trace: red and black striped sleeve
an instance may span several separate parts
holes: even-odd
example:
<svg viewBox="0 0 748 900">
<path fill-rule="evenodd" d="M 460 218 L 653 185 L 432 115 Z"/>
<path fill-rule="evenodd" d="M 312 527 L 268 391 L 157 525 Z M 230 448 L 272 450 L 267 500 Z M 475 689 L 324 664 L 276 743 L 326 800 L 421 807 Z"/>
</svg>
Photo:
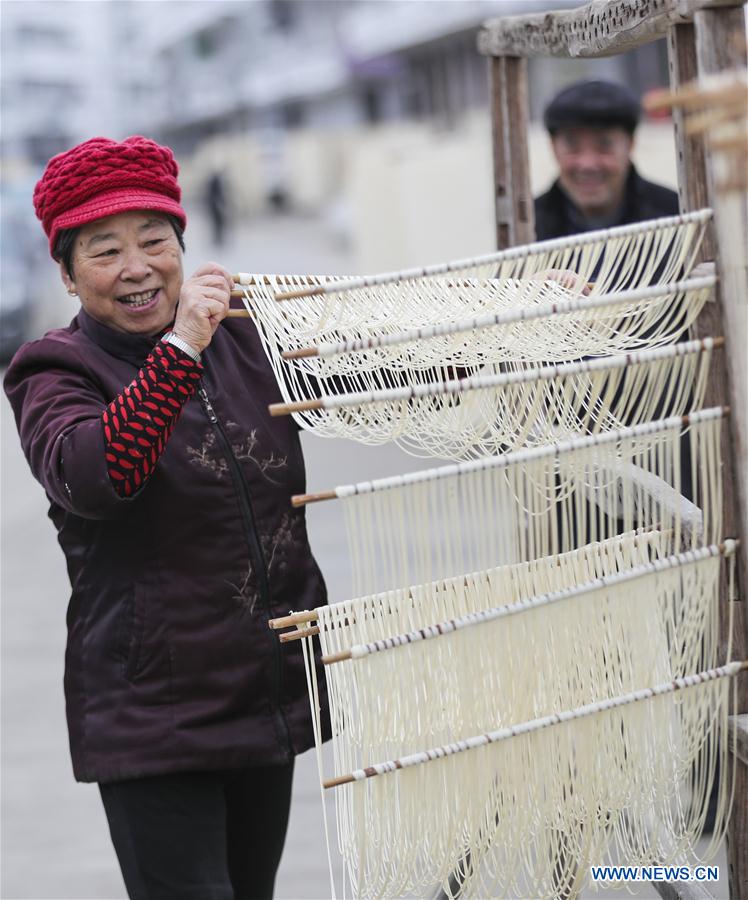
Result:
<svg viewBox="0 0 748 900">
<path fill-rule="evenodd" d="M 105 409 L 102 415 L 108 473 L 115 490 L 120 496 L 130 497 L 143 487 L 153 471 L 185 404 L 194 393 L 204 368 L 172 344 L 158 342 L 134 379 Z"/>
</svg>

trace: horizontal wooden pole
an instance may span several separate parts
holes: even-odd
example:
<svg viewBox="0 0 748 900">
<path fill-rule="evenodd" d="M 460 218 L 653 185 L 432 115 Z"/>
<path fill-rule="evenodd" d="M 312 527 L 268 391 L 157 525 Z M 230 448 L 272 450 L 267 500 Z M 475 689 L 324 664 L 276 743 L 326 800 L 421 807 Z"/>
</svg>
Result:
<svg viewBox="0 0 748 900">
<path fill-rule="evenodd" d="M 352 783 L 356 780 L 352 774 L 346 774 L 344 775 L 336 776 L 330 779 L 323 781 L 323 787 L 327 789 L 343 785 L 348 783 Z"/>
<path fill-rule="evenodd" d="M 325 666 L 352 659 L 352 653 L 350 649 L 346 650 L 343 650 L 336 653 L 326 655 L 322 657 L 322 661 Z"/>
<path fill-rule="evenodd" d="M 311 611 L 303 611 L 283 617 L 272 619 L 268 622 L 270 628 L 277 629 L 316 622 L 318 618 L 316 609 Z M 636 545 L 641 540 L 645 541 L 652 538 L 672 533 L 671 529 L 648 531 L 629 532 L 618 537 L 633 535 Z M 295 631 L 281 637 L 282 642 L 286 642 L 310 635 L 319 633 L 319 629 L 314 630 L 310 628 Z M 355 621 L 345 618 L 342 624 L 347 627 Z M 340 660 L 330 657 L 334 663 L 350 657 L 346 653 Z M 408 588 L 408 599 L 413 600 L 412 588 Z M 556 558 L 556 565 L 561 567 L 561 560 Z M 463 581 L 464 586 L 468 586 L 467 576 Z M 321 659 L 326 663 L 327 657 Z"/>
<path fill-rule="evenodd" d="M 269 412 L 272 417 L 277 417 L 292 414 L 292 413 L 319 410 L 324 408 L 322 399 L 310 399 L 312 400 L 270 404 L 268 408 Z"/>
<path fill-rule="evenodd" d="M 293 507 L 299 507 L 309 503 L 334 500 L 338 499 L 338 488 L 309 494 L 292 495 L 291 502 Z M 685 429 L 698 420 L 697 414 L 686 414 L 680 417 L 680 426 Z M 631 432 L 636 433 L 643 425 L 622 428 L 624 429 L 616 430 L 622 432 L 624 440 Z M 600 442 L 600 437 L 613 432 L 599 432 L 595 441 L 593 435 L 586 435 L 584 440 L 589 440 L 592 446 Z M 504 458 L 517 458 L 523 455 L 523 448 L 504 454 Z M 721 415 L 728 418 L 731 414 L 731 407 L 722 405 L 721 410 Z M 441 467 L 443 471 L 449 471 L 450 475 L 455 473 L 455 469 L 451 466 Z M 457 463 L 457 474 L 461 472 L 460 465 L 470 465 L 470 461 Z M 358 493 L 357 485 L 347 485 L 347 489 L 353 488 L 354 493 Z M 368 484 L 377 491 L 377 481 Z M 408 484 L 408 476 L 404 476 L 401 484 Z M 550 450 L 555 446 L 551 443 L 545 446 Z M 391 484 L 391 479 L 384 480 Z M 724 343 L 724 338 L 720 339 Z"/>
<path fill-rule="evenodd" d="M 281 355 L 284 360 L 293 360 L 317 357 L 318 355 L 318 349 L 312 345 L 307 347 L 303 347 L 288 351 L 283 351 Z"/>
<path fill-rule="evenodd" d="M 270 619 L 268 624 L 271 629 L 280 629 L 300 624 L 316 621 L 317 617 L 316 612 L 309 610 L 305 610 L 282 617 Z"/>
<path fill-rule="evenodd" d="M 716 86 L 702 85 L 695 81 L 674 91 L 665 89 L 654 91 L 643 99 L 642 104 L 647 112 L 665 111 L 677 106 L 686 110 L 698 109 L 715 103 L 726 104 L 744 102 L 748 91 L 748 87 L 745 83 L 737 82 Z"/>
<path fill-rule="evenodd" d="M 617 369 L 632 365 L 644 364 L 657 359 L 672 358 L 686 347 L 686 353 L 701 353 L 710 349 L 707 339 L 702 340 L 605 357 L 546 366 L 514 372 L 495 373 L 485 376 L 475 375 L 457 380 L 433 382 L 405 388 L 389 388 L 338 395 L 330 395 L 323 399 L 317 398 L 306 400 L 271 404 L 268 408 L 272 417 L 325 409 L 334 410 L 342 408 L 367 406 L 378 403 L 429 400 L 445 394 L 458 395 L 474 390 L 484 390 L 522 383 L 526 384 L 536 380 L 551 381 L 584 372 Z M 724 346 L 725 338 L 720 336 L 711 339 L 711 347 L 716 350 Z M 342 402 L 338 401 L 341 396 L 347 398 Z"/>
<path fill-rule="evenodd" d="M 481 734 L 399 758 L 369 766 L 354 773 L 348 773 L 323 781 L 323 788 L 327 789 L 356 781 L 364 782 L 370 778 L 383 775 L 465 752 L 515 737 L 521 734 L 525 735 L 611 710 L 619 710 L 627 705 L 648 700 L 674 692 L 688 689 L 717 678 L 736 677 L 748 669 L 748 661 L 737 662 L 680 678 L 649 688 L 650 694 L 642 697 L 642 690 L 633 691 L 617 697 L 609 698 L 563 712 L 564 718 L 558 713 Z"/>
<path fill-rule="evenodd" d="M 670 292 L 685 292 L 697 288 L 693 283 L 694 279 L 690 278 L 681 282 L 675 282 L 655 287 L 589 296 L 595 286 L 595 282 L 589 282 L 580 290 L 585 300 L 580 297 L 539 304 L 529 312 L 525 307 L 490 313 L 442 324 L 436 329 L 432 326 L 422 326 L 397 332 L 371 334 L 352 342 L 352 347 L 344 348 L 341 341 L 334 344 L 335 355 L 371 351 L 404 343 L 440 338 L 457 333 L 504 326 L 551 318 L 597 308 L 608 308 L 619 303 L 640 302 Z M 319 357 L 320 353 L 319 345 L 309 345 L 281 352 L 284 360 L 294 360 Z M 546 281 L 557 282 L 568 289 L 575 289 L 575 283 L 566 283 L 566 275 L 576 278 L 572 273 L 566 273 L 562 270 L 548 270 L 542 274 Z M 713 266 L 707 277 L 716 279 Z"/>
<path fill-rule="evenodd" d="M 269 286 L 277 286 L 278 283 L 283 284 L 296 284 L 299 277 L 303 277 L 307 278 L 313 276 L 303 275 L 305 276 L 287 274 L 275 275 L 271 278 L 266 275 L 259 275 L 239 272 L 231 276 L 237 286 L 242 285 L 248 287 L 260 285 Z M 319 276 L 323 278 L 328 276 Z"/>
<path fill-rule="evenodd" d="M 746 119 L 745 102 L 740 107 L 728 106 L 720 107 L 693 114 L 686 120 L 684 128 L 686 134 L 691 135 L 707 132 L 718 125 L 734 122 L 738 124 Z"/>
<path fill-rule="evenodd" d="M 324 295 L 326 292 L 324 286 L 319 285 L 307 288 L 284 292 L 276 292 L 275 297 L 276 301 L 283 301 L 293 299 L 315 296 Z"/>
<path fill-rule="evenodd" d="M 298 508 L 308 504 L 336 499 L 337 497 L 335 490 L 327 490 L 319 492 L 292 496 L 291 501 L 293 507 Z"/>
<path fill-rule="evenodd" d="M 237 273 L 231 276 L 235 283 L 235 287 L 230 295 L 237 297 L 243 297 L 246 289 L 259 285 L 277 287 L 279 283 L 291 285 L 298 284 L 297 277 L 311 277 L 309 276 L 277 275 L 272 278 L 265 276 L 257 276 L 244 273 Z M 320 295 L 325 293 L 325 285 L 311 285 L 307 287 L 274 293 L 275 299 L 279 301 L 304 297 Z M 329 276 L 315 276 L 327 280 Z"/>
<path fill-rule="evenodd" d="M 318 626 L 312 626 L 307 628 L 286 632 L 280 635 L 279 639 L 281 643 L 286 643 L 298 640 L 319 634 L 320 630 Z"/>
<path fill-rule="evenodd" d="M 744 151 L 748 150 L 748 132 L 736 135 L 729 137 L 711 139 L 709 145 L 711 151 L 728 151 L 737 150 Z"/>
<path fill-rule="evenodd" d="M 458 617 L 406 633 L 375 640 L 372 645 L 377 647 L 377 651 L 367 649 L 367 653 L 391 650 L 448 635 L 453 635 L 462 629 L 496 621 L 506 615 L 521 613 L 554 603 L 562 602 L 609 588 L 615 585 L 655 574 L 659 571 L 691 564 L 694 558 L 685 554 L 677 554 L 666 559 L 648 563 L 623 570 L 615 575 L 580 583 L 571 588 L 539 594 L 516 603 L 511 603 Z M 695 561 L 700 562 L 711 557 L 717 552 L 724 555 L 733 554 L 740 545 L 740 540 L 733 540 L 701 549 L 702 556 Z M 326 666 L 353 659 L 353 647 L 322 656 L 322 663 Z"/>
<path fill-rule="evenodd" d="M 253 314 L 249 311 L 245 309 L 230 309 L 227 314 L 227 318 L 252 318 Z"/>
</svg>

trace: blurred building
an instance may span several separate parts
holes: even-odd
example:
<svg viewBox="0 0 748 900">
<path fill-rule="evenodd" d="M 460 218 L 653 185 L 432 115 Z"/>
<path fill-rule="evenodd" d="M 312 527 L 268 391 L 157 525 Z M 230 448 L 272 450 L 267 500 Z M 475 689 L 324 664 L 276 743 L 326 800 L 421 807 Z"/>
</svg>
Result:
<svg viewBox="0 0 748 900">
<path fill-rule="evenodd" d="M 318 218 L 336 239 L 355 245 L 362 271 L 491 249 L 493 237 L 488 61 L 476 53 L 476 33 L 488 18 L 576 6 L 583 0 L 191 0 L 182 4 L 167 0 L 2 0 L 2 109 L 3 205 L 8 207 L 9 182 L 24 181 L 19 207 L 30 211 L 30 186 L 41 165 L 54 153 L 96 133 L 118 138 L 139 132 L 172 145 L 179 159 L 185 201 L 192 210 L 208 211 L 207 188 L 220 178 L 234 226 L 278 207 Z M 622 56 L 597 60 L 530 59 L 531 169 L 534 190 L 544 190 L 555 171 L 538 118 L 556 90 L 583 77 L 605 77 L 623 81 L 639 92 L 667 83 L 666 49 L 663 40 Z M 668 127 L 660 127 L 654 148 L 642 130 L 640 143 L 650 178 L 664 180 L 659 170 L 670 167 Z"/>
<path fill-rule="evenodd" d="M 163 26 L 161 44 L 155 48 L 164 74 L 166 99 L 159 124 L 163 137 L 187 150 L 202 138 L 215 133 L 272 128 L 345 127 L 404 118 L 438 117 L 450 122 L 463 110 L 486 104 L 487 94 L 485 63 L 475 51 L 475 33 L 483 20 L 514 4 L 492 0 L 465 0 L 441 2 L 382 2 L 378 0 L 256 0 L 250 3 L 218 2 L 196 5 L 190 22 Z M 161 11 L 167 21 L 171 16 L 168 5 Z"/>
<path fill-rule="evenodd" d="M 575 5 L 579 0 L 246 0 L 199 0 L 177 5 L 167 0 L 92 0 L 83 4 L 74 0 L 2 0 L 2 131 L 0 148 L 7 173 L 18 159 L 40 164 L 61 149 L 95 133 L 116 136 L 141 131 L 169 142 L 180 155 L 189 154 L 211 136 L 254 133 L 271 169 L 287 134 L 293 130 L 350 129 L 400 121 L 421 121 L 448 131 L 472 110 L 484 108 L 488 101 L 487 63 L 475 50 L 476 31 L 487 18 Z M 595 62 L 595 73 L 622 79 L 640 91 L 662 82 L 666 71 L 664 46 L 648 45 L 635 54 Z M 537 60 L 531 60 L 531 108 L 536 119 L 557 87 L 590 73 L 590 61 Z"/>
<path fill-rule="evenodd" d="M 404 119 L 428 120 L 450 127 L 465 113 L 488 103 L 487 64 L 476 52 L 475 39 L 478 28 L 487 18 L 577 5 L 577 0 L 360 0 L 215 0 L 211 3 L 186 3 L 175 17 L 173 4 L 151 3 L 138 5 L 153 39 L 152 46 L 161 76 L 164 99 L 151 126 L 184 153 L 210 135 L 250 130 L 345 127 Z M 597 69 L 643 90 L 660 83 L 667 70 L 664 46 L 647 45 L 640 53 L 597 62 Z M 590 61 L 531 60 L 531 100 L 536 117 L 555 89 L 589 72 Z"/>
<path fill-rule="evenodd" d="M 195 163 L 185 170 L 185 187 L 195 199 L 215 171 L 232 172 L 237 209 L 249 213 L 269 204 L 319 211 L 323 199 L 339 195 L 362 133 L 370 143 L 372 130 L 412 134 L 415 125 L 442 136 L 459 130 L 473 111 L 485 111 L 489 101 L 488 62 L 476 52 L 476 34 L 488 18 L 578 5 L 579 0 L 257 0 L 217 0 L 179 5 L 154 0 L 136 5 L 143 43 L 147 44 L 154 64 L 150 106 L 140 106 L 141 129 L 172 145 L 181 159 Z M 566 83 L 593 75 L 623 80 L 642 92 L 667 80 L 665 46 L 647 45 L 635 54 L 603 60 L 530 60 L 530 110 L 536 120 L 553 93 Z"/>
<path fill-rule="evenodd" d="M 52 155 L 93 134 L 119 134 L 142 121 L 137 101 L 149 81 L 149 70 L 136 64 L 128 48 L 138 45 L 136 32 L 140 20 L 133 16 L 134 3 L 97 0 L 83 4 L 66 0 L 2 0 L 2 129 L 0 145 L 6 177 L 21 165 L 40 166 Z"/>
</svg>

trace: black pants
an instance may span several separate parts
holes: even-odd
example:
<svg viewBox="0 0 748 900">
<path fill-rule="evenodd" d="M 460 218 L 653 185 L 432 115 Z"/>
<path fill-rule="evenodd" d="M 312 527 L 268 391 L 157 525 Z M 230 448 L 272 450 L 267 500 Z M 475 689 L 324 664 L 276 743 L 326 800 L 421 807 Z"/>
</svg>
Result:
<svg viewBox="0 0 748 900">
<path fill-rule="evenodd" d="M 293 763 L 283 766 L 182 773 L 107 783 L 99 786 L 111 834 L 130 900 L 267 900 L 272 897 L 276 872 L 280 861 L 288 823 L 293 769 Z"/>
</svg>

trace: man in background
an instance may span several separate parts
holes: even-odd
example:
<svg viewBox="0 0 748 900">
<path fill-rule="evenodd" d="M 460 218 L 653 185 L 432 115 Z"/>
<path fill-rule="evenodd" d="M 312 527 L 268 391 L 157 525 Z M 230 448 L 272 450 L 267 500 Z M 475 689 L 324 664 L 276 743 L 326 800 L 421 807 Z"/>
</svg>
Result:
<svg viewBox="0 0 748 900">
<path fill-rule="evenodd" d="M 535 200 L 536 238 L 542 240 L 675 214 L 679 213 L 677 193 L 665 187 L 645 180 L 637 172 L 631 160 L 635 132 L 641 112 L 638 100 L 625 86 L 600 80 L 577 83 L 561 91 L 545 110 L 544 120 L 560 172 L 559 176 L 549 190 Z"/>
</svg>

